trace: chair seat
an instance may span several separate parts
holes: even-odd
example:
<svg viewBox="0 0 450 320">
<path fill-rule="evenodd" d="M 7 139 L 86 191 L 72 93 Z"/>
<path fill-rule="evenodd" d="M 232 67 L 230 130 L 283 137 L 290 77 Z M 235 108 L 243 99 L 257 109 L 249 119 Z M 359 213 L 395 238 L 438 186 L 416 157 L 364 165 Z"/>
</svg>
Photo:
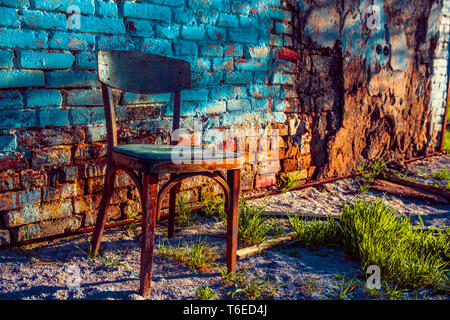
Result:
<svg viewBox="0 0 450 320">
<path fill-rule="evenodd" d="M 139 144 L 130 144 L 126 145 L 120 145 L 113 148 L 113 159 L 118 162 L 129 165 L 131 160 L 135 169 L 145 169 L 154 172 L 172 172 L 187 171 L 194 172 L 208 170 L 223 170 L 236 169 L 242 167 L 244 160 L 243 156 L 239 153 L 215 149 L 185 146 L 167 145 Z"/>
</svg>

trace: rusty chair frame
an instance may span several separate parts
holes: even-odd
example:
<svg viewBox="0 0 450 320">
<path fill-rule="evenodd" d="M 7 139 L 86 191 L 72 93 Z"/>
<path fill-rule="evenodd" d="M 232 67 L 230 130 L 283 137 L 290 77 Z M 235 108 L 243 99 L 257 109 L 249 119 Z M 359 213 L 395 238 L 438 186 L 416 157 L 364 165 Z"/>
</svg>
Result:
<svg viewBox="0 0 450 320">
<path fill-rule="evenodd" d="M 128 174 L 134 182 L 140 195 L 142 208 L 142 234 L 140 272 L 140 293 L 144 296 L 149 296 L 151 292 L 151 283 L 155 228 L 155 223 L 159 219 L 162 199 L 169 192 L 169 208 L 168 237 L 174 237 L 175 223 L 176 196 L 183 180 L 198 175 L 208 177 L 219 183 L 225 194 L 225 207 L 227 214 L 227 242 L 226 255 L 228 272 L 234 272 L 236 268 L 238 209 L 240 186 L 240 170 L 244 161 L 241 155 L 234 153 L 232 158 L 220 161 L 175 164 L 173 161 L 144 158 L 138 155 L 120 152 L 118 142 L 112 88 L 134 93 L 145 94 L 174 93 L 173 121 L 172 130 L 180 129 L 180 115 L 181 91 L 191 87 L 190 65 L 186 61 L 150 54 L 136 52 L 116 51 L 98 51 L 98 75 L 102 90 L 107 132 L 107 165 L 103 191 L 94 232 L 91 242 L 91 254 L 94 258 L 98 253 L 106 221 L 106 214 L 114 187 L 115 178 L 118 170 Z M 170 179 L 158 190 L 159 174 L 170 173 Z M 150 148 L 158 148 L 158 145 L 146 145 Z"/>
</svg>

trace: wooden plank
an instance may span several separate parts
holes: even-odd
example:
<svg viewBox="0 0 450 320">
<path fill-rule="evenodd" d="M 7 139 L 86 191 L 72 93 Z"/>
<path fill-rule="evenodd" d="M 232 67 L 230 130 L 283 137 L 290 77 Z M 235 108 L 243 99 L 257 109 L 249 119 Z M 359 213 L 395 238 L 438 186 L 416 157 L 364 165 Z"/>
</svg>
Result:
<svg viewBox="0 0 450 320">
<path fill-rule="evenodd" d="M 438 195 L 421 190 L 416 189 L 411 187 L 393 183 L 393 182 L 378 179 L 373 181 L 371 188 L 373 190 L 389 193 L 403 198 L 409 198 L 418 199 L 423 201 L 428 202 L 439 204 L 448 204 L 449 202 L 444 198 Z"/>
<path fill-rule="evenodd" d="M 389 173 L 387 174 L 386 175 L 386 179 L 392 182 L 400 184 L 418 189 L 420 189 L 426 192 L 433 193 L 445 198 L 450 201 L 450 190 L 448 190 L 438 187 L 418 182 L 405 179 L 399 177 L 394 175 L 394 174 Z"/>
<path fill-rule="evenodd" d="M 236 254 L 238 259 L 241 260 L 255 254 L 261 253 L 263 251 L 282 244 L 292 240 L 295 238 L 296 234 L 294 231 L 283 236 L 266 241 L 261 244 L 245 248 L 238 250 Z"/>
<path fill-rule="evenodd" d="M 190 66 L 189 62 L 172 58 L 139 52 L 121 51 L 98 51 L 98 67 L 99 81 L 117 89 L 135 93 L 154 94 L 180 91 L 191 87 L 191 79 Z"/>
</svg>

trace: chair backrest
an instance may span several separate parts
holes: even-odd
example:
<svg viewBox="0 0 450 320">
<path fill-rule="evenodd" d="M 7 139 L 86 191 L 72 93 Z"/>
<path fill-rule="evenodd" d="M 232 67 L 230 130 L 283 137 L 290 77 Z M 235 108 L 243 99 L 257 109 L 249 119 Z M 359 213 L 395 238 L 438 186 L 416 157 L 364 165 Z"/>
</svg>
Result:
<svg viewBox="0 0 450 320">
<path fill-rule="evenodd" d="M 172 129 L 175 130 L 179 128 L 180 116 L 180 98 L 181 90 L 187 89 L 191 87 L 191 79 L 190 64 L 185 61 L 156 55 L 137 52 L 123 51 L 98 51 L 98 78 L 102 85 L 103 99 L 107 126 L 108 144 L 108 152 L 113 147 L 117 145 L 117 137 L 115 116 L 113 100 L 111 88 L 115 88 L 121 90 L 130 92 L 143 94 L 174 93 L 173 124 Z"/>
</svg>

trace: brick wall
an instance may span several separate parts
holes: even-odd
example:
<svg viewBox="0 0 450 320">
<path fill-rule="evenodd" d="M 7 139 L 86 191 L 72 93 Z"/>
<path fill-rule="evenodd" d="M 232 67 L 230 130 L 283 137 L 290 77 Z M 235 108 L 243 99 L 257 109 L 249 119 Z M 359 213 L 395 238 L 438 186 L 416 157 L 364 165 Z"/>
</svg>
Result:
<svg viewBox="0 0 450 320">
<path fill-rule="evenodd" d="M 434 6 L 413 0 L 399 5 L 394 1 L 375 1 L 381 8 L 382 27 L 374 31 L 367 30 L 366 4 L 357 1 L 205 0 L 53 0 L 0 0 L 0 244 L 57 234 L 94 224 L 105 170 L 105 127 L 101 96 L 96 71 L 96 51 L 101 50 L 132 50 L 180 58 L 191 62 L 193 88 L 182 93 L 182 127 L 193 131 L 196 119 L 201 119 L 202 130 L 239 128 L 247 130 L 244 138 L 237 147 L 246 152 L 247 159 L 242 178 L 243 191 L 274 186 L 282 174 L 296 174 L 302 181 L 351 172 L 359 160 L 379 157 L 379 148 L 388 157 L 413 155 L 426 152 L 436 147 L 436 134 L 432 134 L 431 123 L 440 123 L 441 118 L 427 119 L 430 108 L 437 117 L 442 113 L 432 102 L 444 97 L 427 89 L 431 76 L 431 65 L 435 55 L 430 48 L 432 41 L 448 30 L 430 23 L 422 28 L 416 27 L 435 14 L 440 17 L 449 4 Z M 173 97 L 169 94 L 143 95 L 114 91 L 120 143 L 169 143 Z M 121 174 L 116 181 L 116 189 L 109 212 L 110 219 L 122 219 L 138 209 L 138 195 L 130 179 Z M 255 137 L 259 130 L 277 130 L 281 138 L 276 158 L 249 152 L 258 141 Z M 205 192 L 219 190 L 202 179 L 192 179 L 183 185 L 181 193 L 188 201 L 198 201 Z M 401 78 L 415 88 L 389 93 L 389 83 L 382 82 L 378 77 L 394 82 Z M 390 40 L 388 47 L 394 49 L 387 60 L 374 53 L 378 44 Z M 68 29 L 68 18 L 75 26 L 78 20 L 66 11 L 72 4 L 80 9 L 79 29 Z M 389 115 L 388 106 L 378 115 L 374 114 L 375 106 L 393 99 L 396 113 Z M 362 148 L 345 149 L 350 141 Z M 420 129 L 410 126 L 410 122 L 421 123 Z M 436 79 L 433 86 L 443 87 Z M 386 147 L 387 135 L 392 144 Z M 418 103 L 419 109 L 409 110 Z M 395 128 L 392 134 L 391 117 Z M 421 37 L 425 27 L 427 36 Z"/>
<path fill-rule="evenodd" d="M 444 118 L 445 110 L 447 103 L 448 75 L 448 70 L 450 31 L 450 0 L 444 0 L 442 6 L 442 11 L 437 10 L 438 4 L 434 5 L 436 14 L 430 16 L 430 25 L 433 24 L 433 28 L 438 30 L 438 33 L 436 41 L 436 47 L 433 64 L 432 89 L 432 94 L 430 103 L 430 107 L 432 111 L 432 125 L 433 131 L 440 135 L 442 131 L 442 125 Z"/>
</svg>

